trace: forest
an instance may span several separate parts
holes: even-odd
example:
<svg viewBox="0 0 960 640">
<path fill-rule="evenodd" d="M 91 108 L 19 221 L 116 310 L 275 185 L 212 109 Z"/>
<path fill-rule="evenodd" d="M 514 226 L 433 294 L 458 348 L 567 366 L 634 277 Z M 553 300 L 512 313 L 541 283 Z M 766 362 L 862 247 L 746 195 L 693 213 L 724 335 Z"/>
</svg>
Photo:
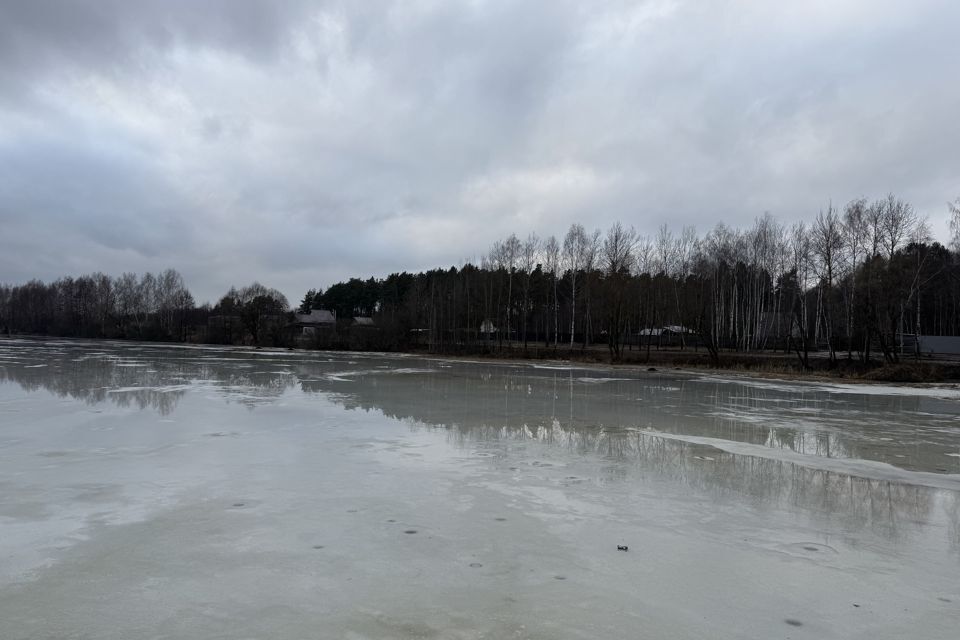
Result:
<svg viewBox="0 0 960 640">
<path fill-rule="evenodd" d="M 749 228 L 738 229 L 719 224 L 701 236 L 690 226 L 677 231 L 664 226 L 649 236 L 621 223 L 596 231 L 574 223 L 561 236 L 511 235 L 495 243 L 479 261 L 416 273 L 399 272 L 380 278 L 356 278 L 308 291 L 294 310 L 281 292 L 258 283 L 231 289 L 215 304 L 197 305 L 180 274 L 172 268 L 158 274 L 88 275 L 0 286 L 0 328 L 7 334 L 43 335 L 259 345 L 390 350 L 427 350 L 439 353 L 573 354 L 599 351 L 612 362 L 661 348 L 702 353 L 717 367 L 727 353 L 789 353 L 802 368 L 811 368 L 811 357 L 831 368 L 841 361 L 893 364 L 913 355 L 916 335 L 960 335 L 960 199 L 950 205 L 952 248 L 932 241 L 926 221 L 907 203 L 892 194 L 876 200 L 856 199 L 839 208 L 829 205 L 810 223 L 782 224 L 769 214 L 758 218 Z M 295 326 L 296 315 L 313 309 L 334 311 L 338 324 L 305 339 Z M 358 334 L 349 324 L 355 316 L 372 317 L 375 326 Z"/>
</svg>

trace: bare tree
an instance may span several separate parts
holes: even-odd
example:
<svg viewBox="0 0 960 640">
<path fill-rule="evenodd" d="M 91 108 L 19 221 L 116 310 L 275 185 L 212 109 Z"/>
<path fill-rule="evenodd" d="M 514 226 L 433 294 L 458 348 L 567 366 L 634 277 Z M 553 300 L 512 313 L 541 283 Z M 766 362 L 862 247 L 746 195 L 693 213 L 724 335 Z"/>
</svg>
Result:
<svg viewBox="0 0 960 640">
<path fill-rule="evenodd" d="M 544 261 L 546 270 L 551 274 L 552 282 L 552 306 L 554 346 L 556 347 L 558 343 L 559 323 L 558 277 L 558 272 L 560 268 L 560 257 L 561 251 L 560 246 L 555 236 L 551 235 L 546 241 L 543 246 Z"/>
<path fill-rule="evenodd" d="M 854 322 L 857 299 L 857 271 L 867 256 L 870 231 L 868 221 L 868 206 L 865 197 L 849 202 L 845 207 L 842 225 L 843 243 L 848 276 L 845 280 L 844 293 L 848 360 L 852 358 L 852 348 L 854 332 Z"/>
<path fill-rule="evenodd" d="M 636 231 L 631 226 L 628 230 L 619 222 L 615 222 L 608 231 L 602 245 L 602 265 L 606 275 L 617 274 L 629 274 L 631 265 L 633 261 L 633 250 L 637 241 Z"/>
<path fill-rule="evenodd" d="M 897 249 L 903 241 L 911 236 L 914 228 L 918 223 L 918 218 L 911 205 L 897 198 L 891 193 L 887 197 L 883 207 L 883 215 L 881 221 L 882 235 L 888 259 L 893 257 Z"/>
<path fill-rule="evenodd" d="M 872 258 L 880 254 L 880 250 L 884 243 L 883 224 L 885 213 L 886 202 L 883 200 L 877 200 L 870 204 L 865 213 L 864 223 L 865 233 L 867 240 L 868 254 L 867 258 Z"/>
<path fill-rule="evenodd" d="M 753 228 L 742 236 L 742 243 L 745 254 L 747 269 L 743 277 L 741 296 L 740 341 L 743 349 L 761 349 L 765 335 L 765 314 L 772 285 L 771 276 L 775 268 L 775 254 L 778 224 L 768 212 L 761 217 L 756 219 Z"/>
<path fill-rule="evenodd" d="M 621 355 L 626 292 L 632 264 L 634 260 L 633 252 L 636 242 L 636 233 L 633 228 L 625 229 L 620 222 L 616 222 L 608 230 L 602 246 L 602 261 L 608 293 L 607 299 L 608 309 L 608 342 L 611 358 L 619 359 Z"/>
<path fill-rule="evenodd" d="M 516 271 L 522 248 L 521 242 L 515 234 L 511 234 L 503 244 L 503 257 L 507 268 L 508 276 L 507 319 L 507 323 L 506 328 L 508 341 L 512 339 L 511 324 L 511 316 L 513 312 L 512 303 L 512 292 L 513 276 Z"/>
<path fill-rule="evenodd" d="M 565 237 L 563 245 L 563 256 L 565 267 L 570 272 L 571 288 L 570 331 L 570 347 L 572 350 L 574 339 L 576 311 L 577 281 L 577 275 L 583 269 L 586 258 L 588 239 L 584 227 L 579 224 L 573 223 L 569 229 Z"/>
<path fill-rule="evenodd" d="M 950 227 L 952 235 L 952 243 L 955 249 L 960 250 L 960 197 L 958 197 L 954 203 L 948 203 L 948 207 L 951 215 L 950 223 Z"/>
<path fill-rule="evenodd" d="M 836 364 L 836 358 L 833 323 L 834 291 L 834 279 L 844 242 L 842 231 L 842 224 L 831 203 L 826 212 L 821 211 L 817 217 L 810 234 L 811 245 L 814 255 L 817 259 L 815 265 L 819 272 L 818 321 L 822 318 L 827 339 L 831 366 Z"/>
<path fill-rule="evenodd" d="M 95 321 L 99 326 L 99 336 L 107 336 L 107 327 L 108 321 L 116 316 L 116 297 L 112 279 L 107 275 L 101 272 L 96 272 L 91 277 L 93 288 L 93 313 Z"/>
<path fill-rule="evenodd" d="M 634 255 L 635 261 L 635 271 L 637 275 L 650 274 L 653 267 L 653 244 L 649 236 L 642 235 L 637 238 Z"/>
<path fill-rule="evenodd" d="M 527 330 L 529 310 L 531 279 L 533 273 L 537 266 L 539 258 L 541 242 L 536 233 L 530 232 L 520 248 L 520 267 L 524 275 L 523 288 L 522 331 L 522 338 L 525 349 L 527 346 Z"/>
<path fill-rule="evenodd" d="M 135 314 L 137 307 L 137 293 L 138 286 L 136 273 L 126 272 L 116 279 L 114 286 L 116 294 L 118 319 L 121 329 L 121 334 L 125 336 L 126 324 L 129 318 Z"/>
<path fill-rule="evenodd" d="M 665 223 L 659 227 L 656 239 L 657 270 L 664 275 L 670 275 L 673 268 L 674 258 L 674 254 L 676 247 L 672 232 Z"/>
<path fill-rule="evenodd" d="M 637 301 L 637 322 L 638 348 L 641 346 L 639 340 L 643 333 L 642 328 L 651 328 L 652 322 L 647 322 L 648 318 L 652 316 L 651 285 L 654 257 L 653 242 L 649 236 L 639 236 L 634 252 L 635 262 L 635 274 L 642 286 L 638 292 Z M 647 344 L 649 358 L 650 333 L 648 332 Z"/>
<path fill-rule="evenodd" d="M 674 298 L 677 324 L 684 328 L 680 331 L 680 343 L 681 349 L 686 348 L 686 331 L 685 314 L 681 304 L 681 297 L 680 292 L 686 278 L 690 272 L 692 259 L 697 243 L 696 228 L 692 226 L 685 226 L 680 234 L 676 239 L 673 254 L 673 264 Z"/>
<path fill-rule="evenodd" d="M 522 249 L 522 244 L 515 234 L 511 234 L 506 240 L 495 242 L 489 254 L 490 262 L 507 274 L 507 296 L 506 305 L 504 309 L 505 315 L 506 338 L 509 342 L 512 338 L 512 326 L 511 317 L 513 312 L 512 305 L 512 294 L 513 276 L 517 269 Z"/>
<path fill-rule="evenodd" d="M 135 320 L 138 326 L 138 331 L 142 333 L 144 323 L 148 322 L 150 315 L 156 311 L 157 307 L 156 301 L 157 297 L 157 278 L 151 273 L 147 272 L 142 275 L 140 281 L 136 297 L 137 309 L 135 315 Z"/>
<path fill-rule="evenodd" d="M 594 272 L 597 266 L 602 242 L 600 229 L 595 229 L 587 238 L 583 262 L 584 276 L 583 280 L 584 316 L 583 348 L 586 349 L 590 344 L 592 339 L 593 321 L 591 312 L 592 294 L 591 284 L 594 279 Z"/>
<path fill-rule="evenodd" d="M 656 324 L 664 325 L 669 307 L 664 301 L 670 294 L 664 290 L 669 288 L 669 280 L 674 269 L 676 245 L 673 234 L 668 225 L 664 224 L 658 228 L 653 247 L 654 263 L 652 270 L 652 288 L 650 295 L 653 301 L 654 312 L 650 314 L 648 331 L 647 350 L 649 355 L 650 345 L 654 334 L 657 333 Z M 662 334 L 658 333 L 658 348 Z"/>
<path fill-rule="evenodd" d="M 231 288 L 235 304 L 245 325 L 249 331 L 254 342 L 258 344 L 265 339 L 268 328 L 276 328 L 274 320 L 279 316 L 289 310 L 289 304 L 287 298 L 278 290 L 264 286 L 257 281 L 238 290 Z"/>
<path fill-rule="evenodd" d="M 809 315 L 807 304 L 806 293 L 810 279 L 812 252 L 810 238 L 804 223 L 800 222 L 794 225 L 791 229 L 790 247 L 792 260 L 792 270 L 795 276 L 793 315 L 799 337 L 799 344 L 795 343 L 795 349 L 803 369 L 809 369 Z"/>
</svg>

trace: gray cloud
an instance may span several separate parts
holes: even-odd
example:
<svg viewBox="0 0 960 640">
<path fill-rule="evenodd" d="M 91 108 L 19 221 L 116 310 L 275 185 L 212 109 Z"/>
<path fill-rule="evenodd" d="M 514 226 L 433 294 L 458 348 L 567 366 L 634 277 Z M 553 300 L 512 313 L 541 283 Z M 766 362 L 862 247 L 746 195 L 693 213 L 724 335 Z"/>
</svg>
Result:
<svg viewBox="0 0 960 640">
<path fill-rule="evenodd" d="M 619 218 L 650 234 L 663 222 L 706 229 L 720 220 L 743 226 L 767 210 L 785 221 L 810 218 L 827 203 L 895 191 L 930 216 L 935 232 L 945 235 L 946 201 L 960 195 L 958 41 L 950 29 L 960 21 L 960 5 L 948 0 L 774 3 L 733 0 L 710 3 L 664 0 L 629 2 L 314 2 L 101 0 L 96 2 L 12 1 L 0 3 L 0 280 L 13 282 L 92 270 L 114 273 L 177 266 L 200 299 L 214 299 L 230 285 L 258 279 L 298 299 L 305 289 L 345 277 L 454 264 L 481 254 L 493 240 L 511 232 L 562 233 L 572 220 L 599 227 Z"/>
</svg>

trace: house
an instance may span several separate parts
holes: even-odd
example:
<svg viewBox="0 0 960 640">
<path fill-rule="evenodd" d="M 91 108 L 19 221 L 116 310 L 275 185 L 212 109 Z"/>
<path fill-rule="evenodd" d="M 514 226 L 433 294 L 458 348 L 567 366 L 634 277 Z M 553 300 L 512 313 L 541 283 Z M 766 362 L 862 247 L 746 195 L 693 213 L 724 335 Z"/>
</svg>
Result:
<svg viewBox="0 0 960 640">
<path fill-rule="evenodd" d="M 913 347 L 919 354 L 924 356 L 941 355 L 960 355 L 960 336 L 928 336 L 922 335 L 914 339 Z"/>
<path fill-rule="evenodd" d="M 678 325 L 668 325 L 666 326 L 641 329 L 638 333 L 641 337 L 646 337 L 650 336 L 655 337 L 662 337 L 666 338 L 692 334 L 693 332 L 685 327 Z"/>
<path fill-rule="evenodd" d="M 686 327 L 679 325 L 668 325 L 660 327 L 653 327 L 641 329 L 638 333 L 638 344 L 655 344 L 659 347 L 683 346 L 695 338 L 695 333 Z"/>
<path fill-rule="evenodd" d="M 353 320 L 352 326 L 358 327 L 362 327 L 371 328 L 375 327 L 375 323 L 371 317 L 354 317 Z"/>
<path fill-rule="evenodd" d="M 497 329 L 494 325 L 491 320 L 487 319 L 482 322 L 480 326 L 479 333 L 485 335 L 491 335 L 496 333 Z"/>
<path fill-rule="evenodd" d="M 299 313 L 295 314 L 294 322 L 291 325 L 300 335 L 307 336 L 315 334 L 320 329 L 331 329 L 335 327 L 336 321 L 334 314 L 327 310 L 317 309 L 312 309 L 309 313 L 305 314 Z"/>
</svg>

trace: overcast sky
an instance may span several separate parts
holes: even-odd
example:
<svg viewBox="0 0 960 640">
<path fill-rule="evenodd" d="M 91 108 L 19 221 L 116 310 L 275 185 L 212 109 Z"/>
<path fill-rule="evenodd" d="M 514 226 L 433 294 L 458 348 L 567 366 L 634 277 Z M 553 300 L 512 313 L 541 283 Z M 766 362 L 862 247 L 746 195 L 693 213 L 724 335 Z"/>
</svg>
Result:
<svg viewBox="0 0 960 640">
<path fill-rule="evenodd" d="M 896 192 L 929 218 L 936 236 L 947 238 L 947 202 L 960 194 L 960 3 L 955 0 L 651 0 L 643 2 L 487 1 L 310 2 L 259 0 L 76 1 L 0 0 L 0 281 L 13 282 L 100 270 L 112 274 L 177 267 L 199 301 L 216 299 L 230 286 L 258 280 L 298 300 L 308 287 L 328 286 L 338 279 L 457 264 L 485 252 L 493 241 L 512 232 L 562 235 L 573 220 L 602 228 L 617 219 L 652 234 L 660 224 L 695 225 L 701 234 L 720 220 L 744 227 L 767 210 L 784 222 L 810 218 L 829 203 Z"/>
</svg>

